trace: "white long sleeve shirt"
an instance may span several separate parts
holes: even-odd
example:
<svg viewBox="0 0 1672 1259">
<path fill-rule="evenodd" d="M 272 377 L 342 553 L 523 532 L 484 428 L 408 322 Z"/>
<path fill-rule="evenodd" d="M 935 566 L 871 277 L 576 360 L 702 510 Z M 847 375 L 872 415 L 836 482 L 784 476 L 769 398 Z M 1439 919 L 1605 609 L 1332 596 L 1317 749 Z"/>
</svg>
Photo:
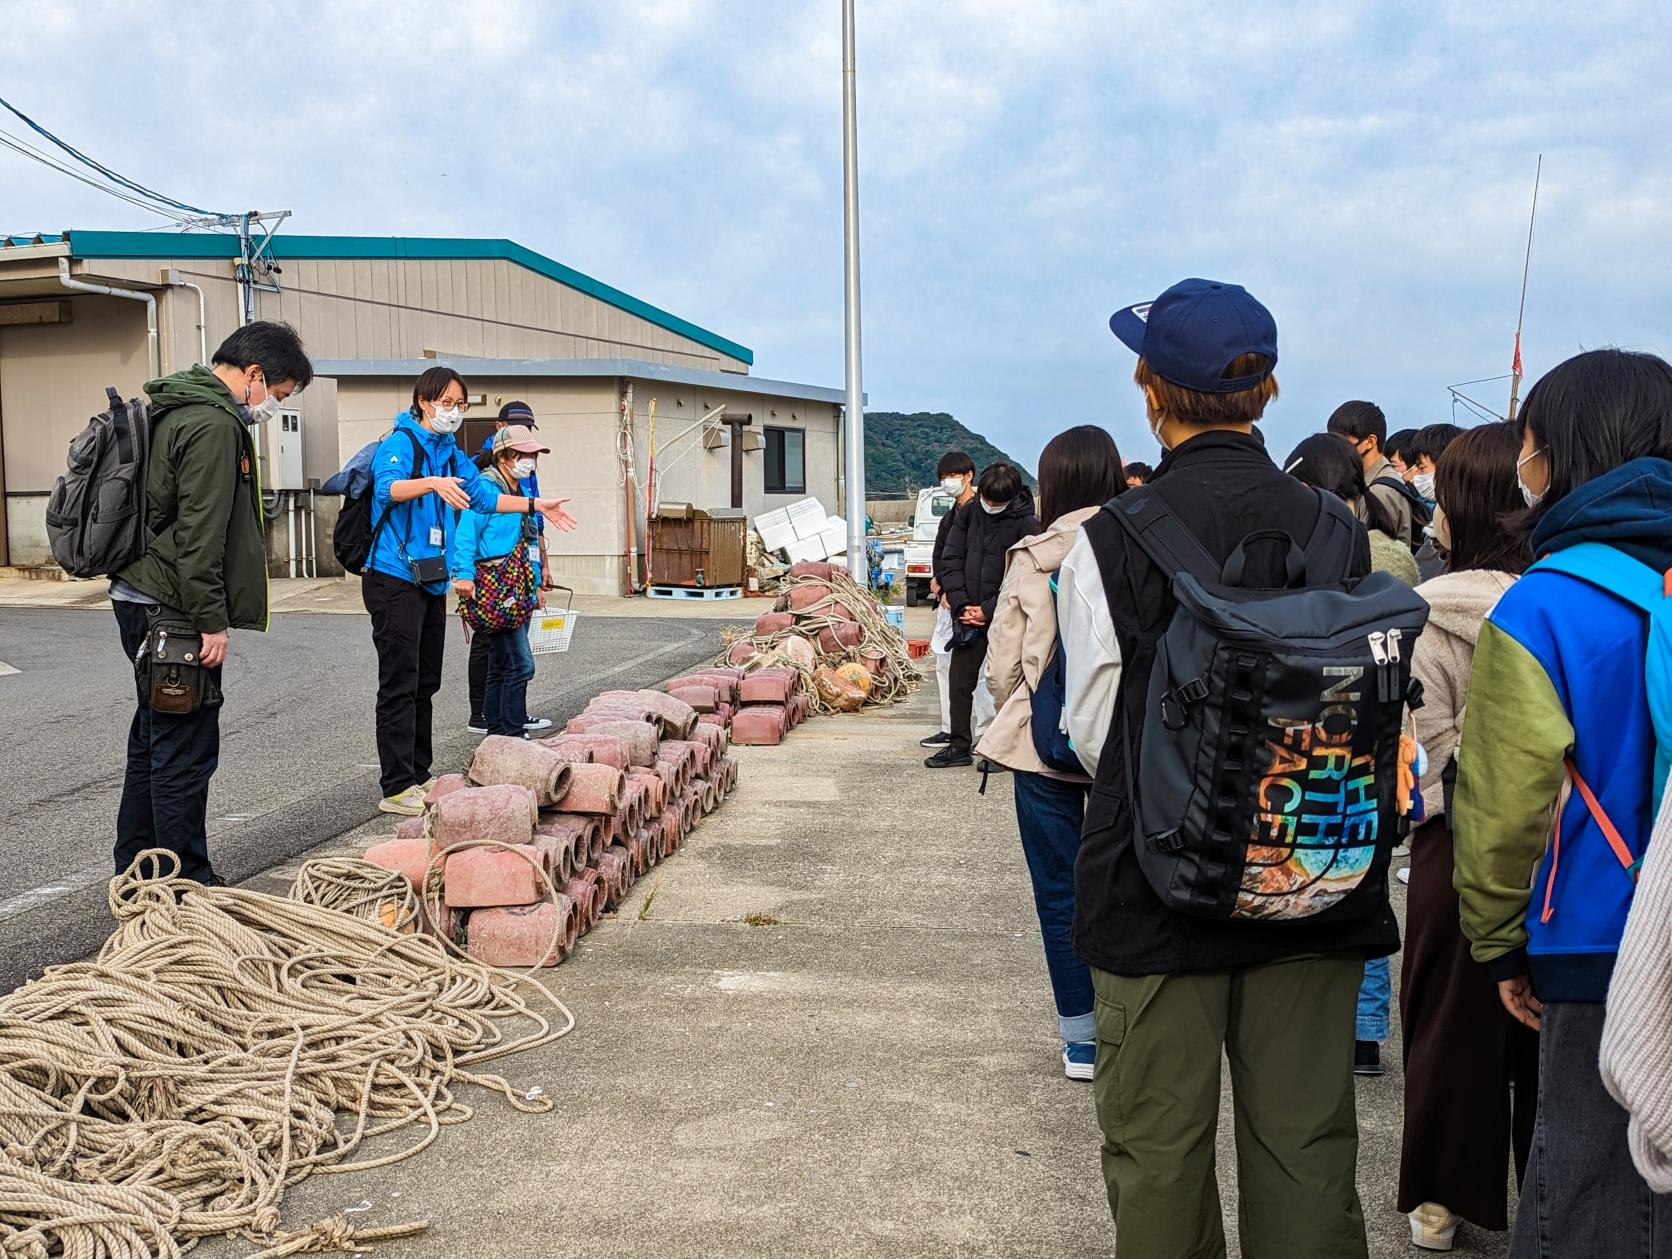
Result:
<svg viewBox="0 0 1672 1259">
<path fill-rule="evenodd" d="M 1100 567 L 1083 530 L 1058 572 L 1058 605 L 1059 637 L 1064 655 L 1065 717 L 1070 743 L 1087 773 L 1095 778 L 1100 758 L 1112 724 L 1122 669 L 1121 651 L 1104 590 Z"/>
</svg>

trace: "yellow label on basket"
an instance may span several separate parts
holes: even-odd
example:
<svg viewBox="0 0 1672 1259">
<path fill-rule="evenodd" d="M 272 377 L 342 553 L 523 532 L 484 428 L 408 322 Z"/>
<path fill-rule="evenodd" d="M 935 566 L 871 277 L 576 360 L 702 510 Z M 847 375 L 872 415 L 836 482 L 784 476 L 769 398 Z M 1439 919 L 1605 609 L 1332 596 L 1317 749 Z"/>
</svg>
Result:
<svg viewBox="0 0 1672 1259">
<path fill-rule="evenodd" d="M 567 623 L 568 618 L 566 613 L 542 616 L 539 622 L 539 630 L 546 632 L 553 632 L 562 630 Z"/>
</svg>

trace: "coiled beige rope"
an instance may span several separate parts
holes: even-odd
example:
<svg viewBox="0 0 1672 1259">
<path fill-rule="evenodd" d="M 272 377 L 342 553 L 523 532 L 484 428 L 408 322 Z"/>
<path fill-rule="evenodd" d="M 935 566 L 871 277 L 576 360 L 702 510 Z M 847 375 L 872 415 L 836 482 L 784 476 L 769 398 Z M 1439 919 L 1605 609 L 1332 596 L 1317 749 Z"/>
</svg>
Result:
<svg viewBox="0 0 1672 1259">
<path fill-rule="evenodd" d="M 170 1259 L 206 1235 L 234 1234 L 268 1245 L 270 1257 L 417 1231 L 421 1223 L 361 1229 L 333 1220 L 298 1233 L 278 1233 L 283 1190 L 308 1175 L 381 1166 L 416 1154 L 434 1141 L 443 1125 L 467 1121 L 474 1113 L 453 1091 L 467 1083 L 489 1088 L 523 1113 L 548 1113 L 552 1098 L 479 1069 L 496 1059 L 553 1042 L 574 1027 L 574 1017 L 542 984 L 451 957 L 439 941 L 318 905 L 231 888 L 207 888 L 178 876 L 174 855 L 153 850 L 110 884 L 109 904 L 118 926 L 95 959 L 52 968 L 0 1001 L 0 1252 L 10 1259 Z M 362 906 L 370 883 L 355 892 L 350 873 L 339 870 L 313 884 Z M 415 1127 L 420 1132 L 392 1151 L 367 1152 L 367 1142 Z M 531 988 L 557 1012 L 555 1020 L 536 1008 Z"/>
</svg>

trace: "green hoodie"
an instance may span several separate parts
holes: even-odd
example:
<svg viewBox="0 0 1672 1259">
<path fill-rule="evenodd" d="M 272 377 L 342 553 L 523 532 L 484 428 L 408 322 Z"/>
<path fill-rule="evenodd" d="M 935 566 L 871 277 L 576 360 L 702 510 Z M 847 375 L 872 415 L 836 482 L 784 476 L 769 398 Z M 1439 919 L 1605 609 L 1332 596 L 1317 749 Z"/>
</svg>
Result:
<svg viewBox="0 0 1672 1259">
<path fill-rule="evenodd" d="M 184 612 L 199 632 L 212 633 L 234 628 L 266 630 L 268 622 L 267 570 L 258 463 L 248 429 L 231 391 L 206 367 L 196 366 L 145 385 L 152 407 L 153 432 L 148 475 L 149 523 L 155 536 L 143 555 L 119 574 L 120 578 L 166 605 Z"/>
</svg>

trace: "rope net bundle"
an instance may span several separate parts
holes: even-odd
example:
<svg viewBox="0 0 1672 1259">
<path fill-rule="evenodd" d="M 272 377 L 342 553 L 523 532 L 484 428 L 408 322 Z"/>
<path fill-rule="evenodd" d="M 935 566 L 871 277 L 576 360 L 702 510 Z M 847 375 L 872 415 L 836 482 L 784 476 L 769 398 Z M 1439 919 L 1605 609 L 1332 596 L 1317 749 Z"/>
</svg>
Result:
<svg viewBox="0 0 1672 1259">
<path fill-rule="evenodd" d="M 209 888 L 179 876 L 175 855 L 152 849 L 110 883 L 109 904 L 118 925 L 95 959 L 57 967 L 0 1000 L 0 1255 L 17 1259 L 173 1259 L 207 1235 L 237 1235 L 267 1246 L 268 1259 L 407 1235 L 428 1222 L 359 1228 L 338 1217 L 293 1234 L 279 1231 L 283 1191 L 307 1176 L 385 1166 L 427 1149 L 444 1127 L 473 1117 L 454 1090 L 473 1083 L 497 1093 L 523 1114 L 549 1113 L 553 1101 L 539 1089 L 524 1091 L 482 1067 L 498 1058 L 552 1043 L 574 1027 L 573 1015 L 538 982 L 451 957 L 433 936 L 392 931 L 377 921 L 392 884 L 332 865 L 311 872 L 303 890 L 358 908 L 341 909 L 233 888 Z M 401 1148 L 365 1154 L 367 1141 L 415 1128 Z M 536 1007 L 531 987 L 555 1010 L 555 1019 Z"/>
<path fill-rule="evenodd" d="M 795 668 L 801 676 L 814 712 L 827 715 L 839 711 L 821 698 L 813 679 L 815 668 L 853 662 L 865 663 L 865 651 L 880 652 L 884 671 L 875 677 L 865 707 L 897 704 L 919 688 L 922 679 L 909 656 L 903 635 L 887 620 L 879 602 L 848 573 L 839 569 L 827 575 L 808 573 L 783 577 L 778 588 L 785 595 L 798 585 L 829 586 L 831 593 L 805 608 L 795 609 L 795 625 L 764 635 L 733 627 L 721 630 L 724 649 L 714 662 L 719 665 L 730 665 L 729 653 L 738 641 L 751 640 L 757 647 L 756 657 L 740 666 L 749 671 L 770 665 Z M 832 628 L 848 620 L 858 624 L 863 632 L 861 643 L 834 653 L 819 650 L 819 631 Z M 817 657 L 813 668 L 772 650 L 793 636 L 811 641 Z M 847 618 L 819 614 L 840 604 L 852 614 Z"/>
</svg>

